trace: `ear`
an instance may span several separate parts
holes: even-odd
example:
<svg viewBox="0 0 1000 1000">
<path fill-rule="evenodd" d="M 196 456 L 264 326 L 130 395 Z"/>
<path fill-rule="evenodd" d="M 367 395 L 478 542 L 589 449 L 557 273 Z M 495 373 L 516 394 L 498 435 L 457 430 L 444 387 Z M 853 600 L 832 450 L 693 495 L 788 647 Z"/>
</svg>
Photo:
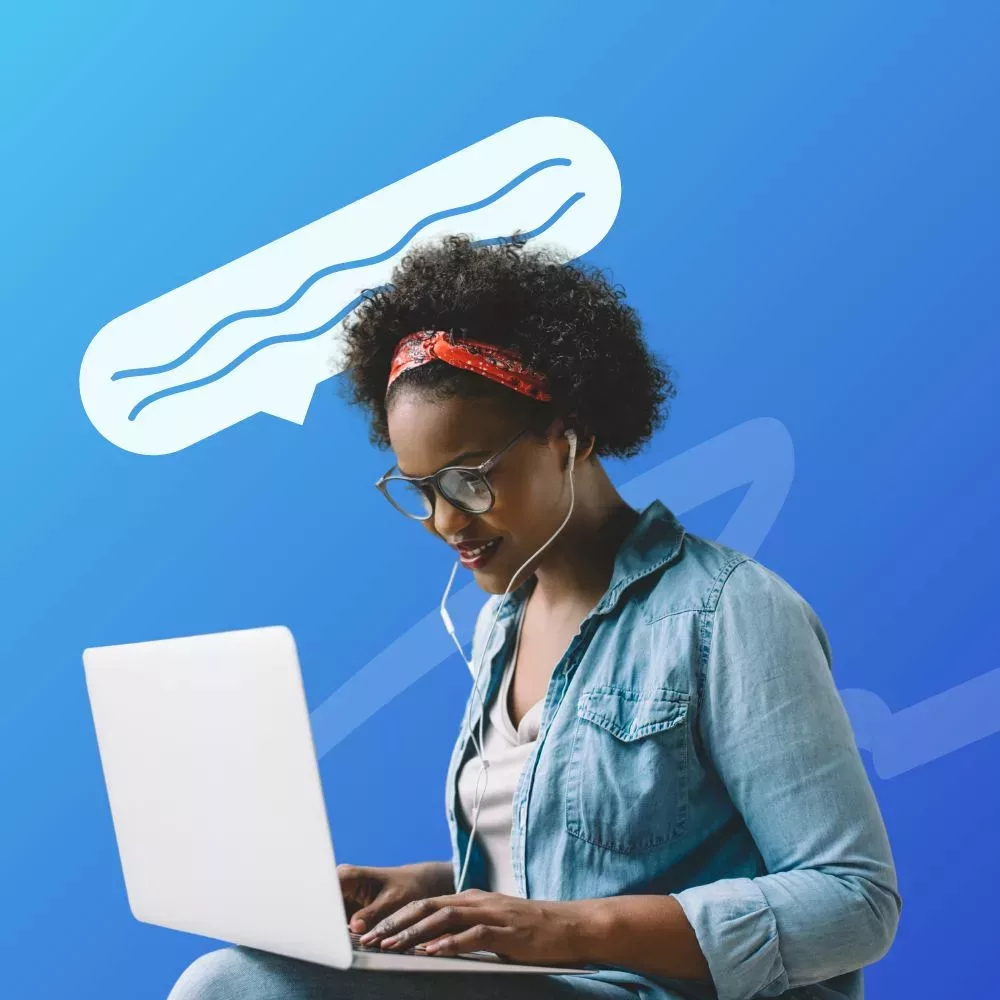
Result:
<svg viewBox="0 0 1000 1000">
<path fill-rule="evenodd" d="M 581 440 L 581 436 L 578 431 L 577 435 L 576 462 L 581 463 L 590 458 L 593 452 L 596 442 L 596 437 L 592 434 L 587 436 Z"/>
<path fill-rule="evenodd" d="M 593 434 L 584 436 L 577 426 L 573 416 L 569 415 L 556 421 L 551 428 L 551 432 L 561 448 L 565 448 L 568 457 L 568 440 L 566 436 L 566 431 L 571 428 L 575 431 L 577 440 L 575 456 L 575 462 L 579 464 L 589 459 L 595 447 L 596 439 Z"/>
</svg>

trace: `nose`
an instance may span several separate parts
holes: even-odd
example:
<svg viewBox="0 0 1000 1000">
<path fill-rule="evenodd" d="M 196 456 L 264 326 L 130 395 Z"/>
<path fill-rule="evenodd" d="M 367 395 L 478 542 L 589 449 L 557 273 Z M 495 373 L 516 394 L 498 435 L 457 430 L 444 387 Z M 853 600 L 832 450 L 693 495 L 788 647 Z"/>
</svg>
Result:
<svg viewBox="0 0 1000 1000">
<path fill-rule="evenodd" d="M 435 532 L 446 540 L 457 536 L 472 521 L 473 516 L 461 511 L 435 492 L 434 499 L 434 509 L 432 518 Z"/>
</svg>

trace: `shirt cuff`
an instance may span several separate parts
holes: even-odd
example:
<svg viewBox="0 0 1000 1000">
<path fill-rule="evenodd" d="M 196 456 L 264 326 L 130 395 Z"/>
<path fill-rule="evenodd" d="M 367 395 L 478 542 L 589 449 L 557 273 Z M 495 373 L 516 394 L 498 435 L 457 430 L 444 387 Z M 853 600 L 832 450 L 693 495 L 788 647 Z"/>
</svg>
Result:
<svg viewBox="0 0 1000 1000">
<path fill-rule="evenodd" d="M 751 878 L 737 878 L 720 880 L 671 894 L 678 901 L 694 931 L 709 968 L 719 1000 L 748 1000 L 753 997 L 778 997 L 790 987 L 780 953 L 776 920 L 764 894 Z"/>
</svg>

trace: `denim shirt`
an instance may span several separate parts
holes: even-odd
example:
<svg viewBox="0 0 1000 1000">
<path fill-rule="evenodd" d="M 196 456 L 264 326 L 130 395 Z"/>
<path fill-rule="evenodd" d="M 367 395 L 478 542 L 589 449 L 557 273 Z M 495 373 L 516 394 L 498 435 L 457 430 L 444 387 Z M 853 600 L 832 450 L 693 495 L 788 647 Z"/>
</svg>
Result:
<svg viewBox="0 0 1000 1000">
<path fill-rule="evenodd" d="M 671 894 L 680 903 L 707 960 L 713 983 L 654 978 L 604 967 L 601 977 L 633 986 L 642 996 L 738 999 L 755 997 L 862 998 L 862 967 L 882 958 L 895 936 L 901 903 L 887 834 L 831 671 L 831 652 L 825 632 L 811 607 L 780 577 L 739 552 L 686 532 L 671 512 L 657 500 L 647 507 L 618 552 L 609 588 L 581 625 L 549 680 L 538 738 L 514 793 L 511 843 L 513 870 L 521 894 L 530 899 L 569 900 L 629 894 Z M 509 595 L 487 649 L 482 649 L 500 598 L 491 595 L 478 616 L 473 643 L 473 663 L 483 662 L 479 686 L 487 706 L 494 695 L 511 649 L 517 613 L 535 583 L 531 578 Z M 446 801 L 456 883 L 469 841 L 467 827 L 456 819 L 457 772 L 472 750 L 464 726 L 450 761 Z M 484 858 L 474 843 L 465 886 L 487 889 Z M 471 693 L 466 712 L 475 726 L 481 701 Z"/>
</svg>

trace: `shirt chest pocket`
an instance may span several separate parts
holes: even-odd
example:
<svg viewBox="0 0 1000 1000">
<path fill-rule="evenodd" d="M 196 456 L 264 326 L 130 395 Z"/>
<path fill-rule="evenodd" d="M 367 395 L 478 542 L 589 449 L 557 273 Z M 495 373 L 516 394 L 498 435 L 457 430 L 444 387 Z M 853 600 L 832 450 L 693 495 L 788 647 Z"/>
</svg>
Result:
<svg viewBox="0 0 1000 1000">
<path fill-rule="evenodd" d="M 637 690 L 605 684 L 585 690 L 578 699 L 572 746 L 566 777 L 566 822 L 568 834 L 618 853 L 636 853 L 656 848 L 681 835 L 685 828 L 688 803 L 688 695 L 665 689 Z"/>
</svg>

